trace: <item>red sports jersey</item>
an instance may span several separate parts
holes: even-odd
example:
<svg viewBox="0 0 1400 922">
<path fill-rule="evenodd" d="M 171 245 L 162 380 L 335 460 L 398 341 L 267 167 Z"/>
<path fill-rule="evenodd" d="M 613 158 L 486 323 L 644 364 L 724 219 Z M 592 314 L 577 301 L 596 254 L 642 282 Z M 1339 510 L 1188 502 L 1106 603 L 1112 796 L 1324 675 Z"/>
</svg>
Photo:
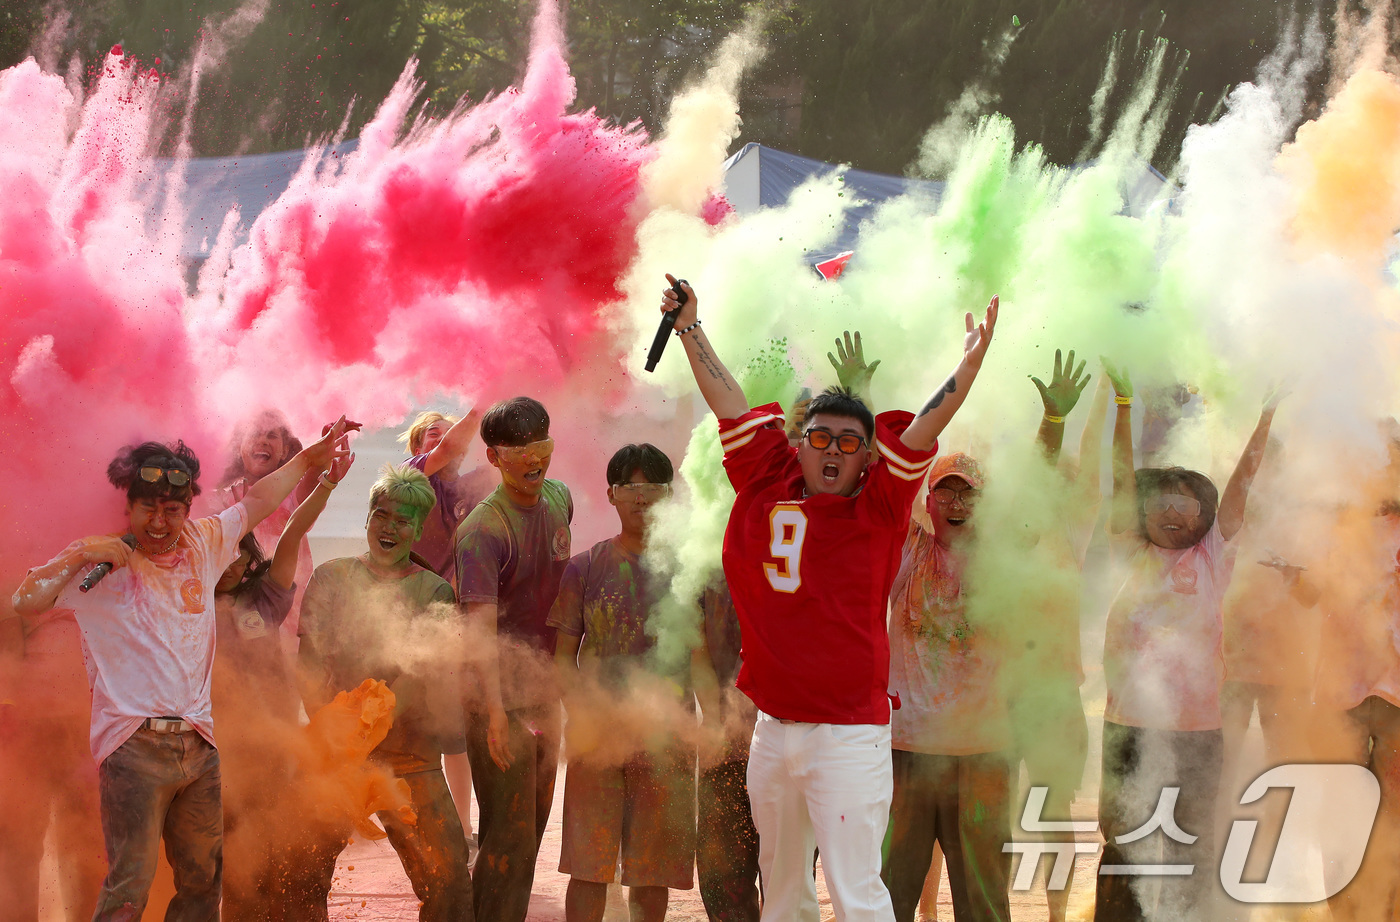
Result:
<svg viewBox="0 0 1400 922">
<path fill-rule="evenodd" d="M 875 436 L 878 455 L 853 497 L 825 494 L 807 496 L 799 462 L 782 429 L 782 409 L 776 402 L 719 424 L 725 467 L 738 495 L 727 526 L 723 555 L 724 570 L 740 621 L 743 663 L 736 683 L 762 711 L 776 718 L 818 723 L 881 724 L 889 723 L 887 602 L 909 522 L 911 504 L 936 452 L 909 449 L 898 438 L 914 417 L 904 410 L 879 414 Z"/>
</svg>

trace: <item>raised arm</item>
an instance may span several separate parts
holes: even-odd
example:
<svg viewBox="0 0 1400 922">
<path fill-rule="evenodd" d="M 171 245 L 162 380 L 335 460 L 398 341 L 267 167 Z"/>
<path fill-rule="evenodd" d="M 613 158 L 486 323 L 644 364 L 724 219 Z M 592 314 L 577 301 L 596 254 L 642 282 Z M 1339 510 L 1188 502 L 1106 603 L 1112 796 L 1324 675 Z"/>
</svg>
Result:
<svg viewBox="0 0 1400 922">
<path fill-rule="evenodd" d="M 1111 381 L 1115 394 L 1116 412 L 1113 436 L 1113 449 L 1112 462 L 1114 491 L 1109 526 L 1111 533 L 1119 534 L 1129 531 L 1134 527 L 1137 516 L 1137 509 L 1134 452 L 1132 438 L 1131 405 L 1133 388 L 1126 370 L 1116 368 L 1105 361 L 1105 370 Z"/>
<path fill-rule="evenodd" d="M 929 399 L 902 435 L 901 440 L 907 447 L 925 451 L 933 448 L 939 436 L 962 404 L 979 371 L 992 337 L 999 310 L 999 298 L 993 295 L 982 324 L 975 324 L 973 314 L 969 312 L 965 317 L 966 332 L 963 358 L 953 373 Z"/>
<path fill-rule="evenodd" d="M 1100 375 L 1080 440 L 1076 481 L 1082 495 L 1097 506 L 1101 498 L 1101 464 L 1103 427 L 1106 420 L 1109 397 L 1112 392 L 1112 385 L 1107 375 Z"/>
<path fill-rule="evenodd" d="M 1061 350 L 1057 349 L 1051 381 L 1048 386 L 1036 376 L 1030 376 L 1042 399 L 1044 412 L 1038 433 L 1038 439 L 1047 457 L 1053 465 L 1058 459 L 1062 448 L 1065 418 L 1072 412 L 1091 376 L 1085 375 L 1086 362 L 1081 361 L 1076 370 L 1074 349 L 1069 351 L 1067 362 L 1063 361 Z"/>
<path fill-rule="evenodd" d="M 1271 425 L 1277 406 L 1277 399 L 1271 396 L 1264 407 L 1254 430 L 1221 498 L 1217 518 L 1222 537 L 1229 541 L 1243 525 L 1249 489 L 1260 465 L 1267 442 Z"/>
<path fill-rule="evenodd" d="M 353 463 L 355 456 L 353 452 L 333 461 L 330 469 L 322 473 L 310 495 L 300 503 L 289 519 L 280 537 L 266 577 L 284 589 L 291 588 L 295 580 L 301 542 L 323 512 L 332 491 L 344 477 Z"/>
<path fill-rule="evenodd" d="M 321 439 L 305 448 L 280 468 L 259 480 L 242 499 L 248 516 L 247 531 L 251 530 L 278 507 L 310 470 L 327 470 L 334 461 L 349 454 L 347 433 L 359 429 L 360 423 L 348 422 L 344 416 L 325 430 Z"/>
<path fill-rule="evenodd" d="M 879 359 L 867 365 L 864 358 L 861 334 L 857 330 L 852 337 L 851 331 L 844 331 L 844 341 L 839 338 L 835 340 L 836 354 L 829 352 L 827 357 L 836 371 L 839 385 L 850 390 L 864 401 L 873 410 L 874 405 L 870 395 L 870 388 L 873 375 L 880 363 Z"/>
<path fill-rule="evenodd" d="M 429 453 L 423 468 L 423 474 L 430 476 L 446 468 L 455 470 L 465 455 L 472 438 L 477 432 L 482 413 L 479 409 L 474 408 L 461 419 L 450 427 L 441 440 Z"/>
<path fill-rule="evenodd" d="M 710 410 L 720 419 L 736 419 L 749 410 L 749 404 L 738 383 L 714 352 L 698 319 L 698 299 L 689 284 L 682 284 L 688 302 L 679 308 L 675 329 L 682 342 L 698 386 Z M 672 288 L 664 290 L 661 309 L 663 313 L 677 308 L 678 297 Z M 665 277 L 674 285 L 677 279 L 668 273 Z"/>
</svg>

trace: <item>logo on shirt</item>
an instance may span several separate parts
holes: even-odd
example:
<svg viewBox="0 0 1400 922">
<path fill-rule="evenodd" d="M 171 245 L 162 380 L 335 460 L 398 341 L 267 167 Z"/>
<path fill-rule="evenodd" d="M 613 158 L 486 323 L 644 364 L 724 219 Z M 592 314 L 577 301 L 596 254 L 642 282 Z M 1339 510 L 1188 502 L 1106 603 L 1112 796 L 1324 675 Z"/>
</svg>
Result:
<svg viewBox="0 0 1400 922">
<path fill-rule="evenodd" d="M 1184 560 L 1171 569 L 1170 578 L 1172 591 L 1181 594 L 1197 594 L 1198 573 L 1195 568 L 1189 563 Z"/>
<path fill-rule="evenodd" d="M 182 583 L 180 589 L 185 612 L 192 614 L 202 614 L 205 610 L 203 583 L 198 578 L 189 578 Z"/>
<path fill-rule="evenodd" d="M 566 560 L 570 558 L 570 529 L 566 526 L 561 526 L 556 532 L 553 539 L 553 559 L 557 561 Z"/>
<path fill-rule="evenodd" d="M 267 625 L 260 613 L 253 608 L 242 612 L 237 616 L 236 625 L 239 635 L 249 639 L 258 638 L 268 635 Z"/>
</svg>

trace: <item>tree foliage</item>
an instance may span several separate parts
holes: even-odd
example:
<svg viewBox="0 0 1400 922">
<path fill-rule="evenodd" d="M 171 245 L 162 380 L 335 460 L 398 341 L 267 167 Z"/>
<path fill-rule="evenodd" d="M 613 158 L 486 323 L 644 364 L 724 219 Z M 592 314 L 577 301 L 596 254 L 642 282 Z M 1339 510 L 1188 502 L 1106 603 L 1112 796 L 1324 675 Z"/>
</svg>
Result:
<svg viewBox="0 0 1400 922">
<path fill-rule="evenodd" d="M 1120 65 L 1108 109 L 1120 108 L 1155 41 L 1170 41 L 1168 76 L 1177 75 L 1169 125 L 1154 160 L 1168 169 L 1187 125 L 1207 117 L 1230 86 L 1253 77 L 1289 19 L 1311 13 L 1313 0 L 1115 0 L 791 0 L 769 22 L 769 57 L 745 85 L 744 138 L 874 170 L 901 172 L 915 159 L 923 133 L 944 118 L 970 85 L 982 89 L 984 107 L 1010 115 L 1023 141 L 1042 144 L 1051 158 L 1064 163 L 1084 154 L 1090 135 L 1090 101 L 1116 41 Z M 414 56 L 426 105 L 445 111 L 463 97 L 479 99 L 519 80 L 527 57 L 531 0 L 269 0 L 264 18 L 203 83 L 193 143 L 197 154 L 212 155 L 292 148 L 336 131 L 349 114 L 348 134 L 354 136 Z M 699 67 L 754 0 L 564 0 L 570 55 L 582 105 L 620 122 L 639 120 L 651 130 L 661 126 L 670 94 Z M 236 0 L 89 0 L 69 10 L 0 0 L 0 67 L 37 51 L 59 67 L 78 59 L 90 68 L 114 42 L 172 75 L 188 65 L 203 27 L 234 12 Z M 994 52 L 1011 39 L 1000 62 Z"/>
</svg>

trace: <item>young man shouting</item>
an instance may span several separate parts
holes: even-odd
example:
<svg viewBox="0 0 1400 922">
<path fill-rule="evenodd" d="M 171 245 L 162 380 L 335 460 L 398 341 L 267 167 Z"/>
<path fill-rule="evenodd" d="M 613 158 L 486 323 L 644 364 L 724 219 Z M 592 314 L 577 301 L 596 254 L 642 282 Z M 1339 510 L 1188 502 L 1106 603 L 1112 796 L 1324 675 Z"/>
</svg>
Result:
<svg viewBox="0 0 1400 922">
<path fill-rule="evenodd" d="M 687 297 L 675 324 L 703 397 L 718 419 L 726 469 L 738 493 L 725 537 L 723 564 L 741 624 L 744 660 L 737 683 L 760 710 L 750 752 L 748 785 L 759 836 L 765 919 L 816 921 L 819 915 L 810 861 L 817 846 L 837 918 L 843 922 L 893 919 L 891 899 L 879 875 L 892 791 L 887 604 L 915 494 L 933 459 L 937 437 L 961 405 L 978 373 L 994 330 L 999 305 L 994 297 L 980 326 L 967 314 L 964 359 L 916 416 L 896 410 L 874 417 L 862 401 L 837 388 L 811 400 L 800 444 L 794 449 L 782 432 L 782 409 L 775 404 L 750 409 L 738 384 L 713 351 L 699 322 L 695 292 L 683 285 Z M 667 289 L 661 310 L 678 309 L 678 295 Z"/>
</svg>

